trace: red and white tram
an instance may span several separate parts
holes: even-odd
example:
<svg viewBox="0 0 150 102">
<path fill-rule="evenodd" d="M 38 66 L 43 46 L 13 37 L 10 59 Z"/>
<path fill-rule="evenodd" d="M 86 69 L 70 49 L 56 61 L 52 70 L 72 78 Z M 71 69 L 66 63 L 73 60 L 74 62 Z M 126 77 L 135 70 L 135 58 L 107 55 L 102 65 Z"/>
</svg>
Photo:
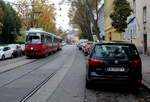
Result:
<svg viewBox="0 0 150 102">
<path fill-rule="evenodd" d="M 61 43 L 62 39 L 59 37 L 51 33 L 50 33 L 38 28 L 31 28 L 30 30 L 26 32 L 26 39 L 25 50 L 25 54 L 27 57 L 36 56 L 41 56 L 46 55 L 52 52 L 54 52 L 61 49 Z"/>
</svg>

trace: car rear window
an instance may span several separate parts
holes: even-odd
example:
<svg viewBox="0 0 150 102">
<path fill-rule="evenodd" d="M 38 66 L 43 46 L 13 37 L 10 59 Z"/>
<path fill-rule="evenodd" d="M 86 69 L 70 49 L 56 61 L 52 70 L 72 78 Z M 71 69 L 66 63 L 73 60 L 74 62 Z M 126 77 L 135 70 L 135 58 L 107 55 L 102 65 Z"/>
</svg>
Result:
<svg viewBox="0 0 150 102">
<path fill-rule="evenodd" d="M 130 58 L 137 57 L 138 53 L 138 52 L 134 45 L 96 45 L 93 53 L 93 57 L 104 58 L 119 58 L 123 59 L 126 58 Z"/>
</svg>

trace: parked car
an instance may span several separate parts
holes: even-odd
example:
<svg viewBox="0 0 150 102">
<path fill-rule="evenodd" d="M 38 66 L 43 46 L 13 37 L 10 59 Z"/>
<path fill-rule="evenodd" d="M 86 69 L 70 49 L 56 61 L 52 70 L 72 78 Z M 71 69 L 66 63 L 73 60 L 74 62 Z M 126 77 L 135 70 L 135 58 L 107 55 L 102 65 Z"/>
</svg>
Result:
<svg viewBox="0 0 150 102">
<path fill-rule="evenodd" d="M 0 47 L 0 58 L 1 60 L 5 60 L 7 58 L 12 58 L 13 56 L 13 52 L 10 47 L 6 46 L 2 46 L 4 47 Z"/>
<path fill-rule="evenodd" d="M 82 49 L 82 45 L 81 44 L 83 43 L 78 43 L 77 46 L 80 51 Z"/>
<path fill-rule="evenodd" d="M 77 46 L 78 46 L 79 50 L 83 50 L 82 49 L 85 45 L 85 43 L 89 40 L 85 39 L 80 39 L 80 40 Z"/>
<path fill-rule="evenodd" d="M 92 82 L 105 83 L 122 84 L 134 86 L 136 89 L 141 84 L 142 78 L 142 63 L 138 52 L 137 49 L 134 44 L 129 43 L 125 42 L 102 42 L 100 43 L 94 45 L 94 46 L 91 50 L 91 52 L 88 59 L 86 71 L 86 86 L 87 88 L 91 88 Z"/>
<path fill-rule="evenodd" d="M 21 44 L 20 47 L 21 45 L 22 54 L 25 55 L 25 44 Z"/>
<path fill-rule="evenodd" d="M 89 49 L 93 44 L 93 42 L 86 42 L 85 46 L 83 47 L 83 51 L 84 55 L 88 55 L 89 51 Z"/>
<path fill-rule="evenodd" d="M 13 57 L 23 56 L 22 55 L 22 49 L 20 45 L 18 44 L 11 44 L 7 45 L 13 50 Z"/>
<path fill-rule="evenodd" d="M 61 43 L 62 46 L 66 46 L 68 44 L 64 42 Z"/>
</svg>

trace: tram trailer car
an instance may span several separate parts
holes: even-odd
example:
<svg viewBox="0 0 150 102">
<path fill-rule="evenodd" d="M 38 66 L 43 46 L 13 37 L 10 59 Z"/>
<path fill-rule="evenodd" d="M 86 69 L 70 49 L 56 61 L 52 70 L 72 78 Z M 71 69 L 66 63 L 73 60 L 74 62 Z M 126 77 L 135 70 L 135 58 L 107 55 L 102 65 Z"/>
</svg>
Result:
<svg viewBox="0 0 150 102">
<path fill-rule="evenodd" d="M 54 52 L 61 49 L 61 43 L 62 39 L 59 37 L 51 33 L 45 31 L 41 29 L 33 28 L 31 29 L 30 30 L 26 32 L 26 39 L 25 50 L 25 54 L 27 57 L 31 57 L 32 55 L 32 57 L 39 56 L 44 56 L 52 52 Z"/>
</svg>

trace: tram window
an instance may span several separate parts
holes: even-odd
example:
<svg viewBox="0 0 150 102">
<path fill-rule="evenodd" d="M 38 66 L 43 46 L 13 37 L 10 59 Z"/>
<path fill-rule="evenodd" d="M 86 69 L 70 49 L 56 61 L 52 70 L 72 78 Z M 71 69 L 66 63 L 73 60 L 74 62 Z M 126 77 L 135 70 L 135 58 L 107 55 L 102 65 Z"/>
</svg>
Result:
<svg viewBox="0 0 150 102">
<path fill-rule="evenodd" d="M 27 43 L 41 43 L 40 38 L 39 36 L 28 36 L 28 37 L 27 41 L 28 39 Z"/>
<path fill-rule="evenodd" d="M 36 36 L 36 33 L 29 33 L 30 36 Z"/>
<path fill-rule="evenodd" d="M 53 38 L 53 43 L 55 43 L 55 38 Z"/>
<path fill-rule="evenodd" d="M 48 36 L 46 34 L 44 38 L 44 43 L 47 43 L 48 41 Z"/>
<path fill-rule="evenodd" d="M 52 41 L 52 37 L 50 36 L 48 36 L 48 39 L 51 44 Z"/>
<path fill-rule="evenodd" d="M 55 37 L 54 39 L 54 43 L 57 43 L 57 39 Z"/>
<path fill-rule="evenodd" d="M 44 35 L 41 35 L 41 42 L 44 43 L 45 43 L 45 40 Z"/>
</svg>

